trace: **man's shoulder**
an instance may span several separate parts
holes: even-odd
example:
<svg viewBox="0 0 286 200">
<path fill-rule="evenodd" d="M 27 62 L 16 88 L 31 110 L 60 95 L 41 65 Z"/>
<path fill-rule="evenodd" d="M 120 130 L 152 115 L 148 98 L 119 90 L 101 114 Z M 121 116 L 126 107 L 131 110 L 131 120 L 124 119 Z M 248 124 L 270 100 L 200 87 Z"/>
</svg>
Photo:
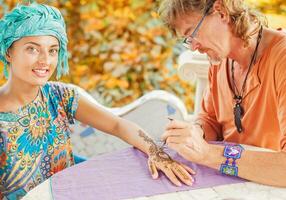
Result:
<svg viewBox="0 0 286 200">
<path fill-rule="evenodd" d="M 280 56 L 281 53 L 284 54 L 286 53 L 286 31 L 276 31 L 272 33 L 273 35 L 273 39 L 270 41 L 269 46 L 271 48 L 271 52 L 270 55 L 273 55 L 275 57 Z"/>
</svg>

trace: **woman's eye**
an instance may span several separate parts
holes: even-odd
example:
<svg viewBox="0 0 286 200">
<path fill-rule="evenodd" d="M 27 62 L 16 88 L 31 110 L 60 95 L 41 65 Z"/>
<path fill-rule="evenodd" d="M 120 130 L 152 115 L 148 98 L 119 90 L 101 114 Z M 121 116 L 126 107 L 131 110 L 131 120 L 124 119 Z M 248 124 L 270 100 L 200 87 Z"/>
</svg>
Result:
<svg viewBox="0 0 286 200">
<path fill-rule="evenodd" d="M 57 55 L 58 53 L 58 49 L 51 49 L 50 51 L 50 55 Z"/>
<path fill-rule="evenodd" d="M 29 53 L 37 53 L 38 51 L 36 48 L 32 47 L 28 47 L 27 49 Z"/>
</svg>

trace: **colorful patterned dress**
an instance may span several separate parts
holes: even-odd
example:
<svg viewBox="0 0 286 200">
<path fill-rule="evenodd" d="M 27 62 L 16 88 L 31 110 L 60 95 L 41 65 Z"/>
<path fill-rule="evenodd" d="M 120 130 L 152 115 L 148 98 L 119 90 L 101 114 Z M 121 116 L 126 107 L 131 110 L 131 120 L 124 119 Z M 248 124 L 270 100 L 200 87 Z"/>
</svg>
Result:
<svg viewBox="0 0 286 200">
<path fill-rule="evenodd" d="M 69 124 L 74 122 L 74 118 L 78 103 L 78 94 L 75 88 L 62 83 L 49 82 L 42 87 L 37 97 L 29 104 L 21 108 L 16 112 L 0 112 L 0 192 L 4 195 L 4 199 L 19 199 L 24 196 L 27 192 L 56 173 L 68 167 L 74 165 L 74 160 L 71 145 Z"/>
</svg>

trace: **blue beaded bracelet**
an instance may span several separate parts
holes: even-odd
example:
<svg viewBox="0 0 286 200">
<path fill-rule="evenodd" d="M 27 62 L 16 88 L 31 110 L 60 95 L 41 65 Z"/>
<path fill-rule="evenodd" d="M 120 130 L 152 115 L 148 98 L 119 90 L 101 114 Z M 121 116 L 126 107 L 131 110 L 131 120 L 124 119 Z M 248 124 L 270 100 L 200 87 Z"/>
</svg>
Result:
<svg viewBox="0 0 286 200">
<path fill-rule="evenodd" d="M 236 159 L 242 158 L 241 157 L 241 155 L 244 149 L 241 145 L 226 145 L 224 149 L 223 155 L 226 159 L 225 163 L 221 164 L 220 168 L 220 172 L 223 174 L 234 176 L 238 176 L 238 168 L 236 165 Z M 232 159 L 232 163 L 230 165 L 230 159 Z"/>
</svg>

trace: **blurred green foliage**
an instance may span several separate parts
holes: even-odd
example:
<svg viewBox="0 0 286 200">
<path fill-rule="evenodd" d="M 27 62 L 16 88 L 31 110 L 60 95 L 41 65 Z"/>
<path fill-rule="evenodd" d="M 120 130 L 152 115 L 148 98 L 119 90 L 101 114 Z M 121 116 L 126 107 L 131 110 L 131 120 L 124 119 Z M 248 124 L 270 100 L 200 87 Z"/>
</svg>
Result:
<svg viewBox="0 0 286 200">
<path fill-rule="evenodd" d="M 156 12 L 156 0 L 63 0 L 55 1 L 43 0 L 36 2 L 43 3 L 55 6 L 60 9 L 64 16 L 66 21 L 69 40 L 69 45 L 70 57 L 69 61 L 70 67 L 70 74 L 60 80 L 67 82 L 71 82 L 89 91 L 98 101 L 106 106 L 114 107 L 124 105 L 133 101 L 149 91 L 156 89 L 162 89 L 173 93 L 182 99 L 190 112 L 193 111 L 194 85 L 180 80 L 177 74 L 177 59 L 183 47 L 172 37 L 170 32 L 163 26 Z M 281 15 L 285 14 L 285 1 L 258 1 L 248 0 L 251 4 L 268 13 L 272 10 L 270 14 L 277 13 Z M 14 0 L 0 0 L 1 5 L 0 10 L 0 15 L 14 7 L 18 1 Z M 5 82 L 4 77 L 0 74 L 0 85 Z M 0 65 L 0 73 L 3 70 Z"/>
</svg>

